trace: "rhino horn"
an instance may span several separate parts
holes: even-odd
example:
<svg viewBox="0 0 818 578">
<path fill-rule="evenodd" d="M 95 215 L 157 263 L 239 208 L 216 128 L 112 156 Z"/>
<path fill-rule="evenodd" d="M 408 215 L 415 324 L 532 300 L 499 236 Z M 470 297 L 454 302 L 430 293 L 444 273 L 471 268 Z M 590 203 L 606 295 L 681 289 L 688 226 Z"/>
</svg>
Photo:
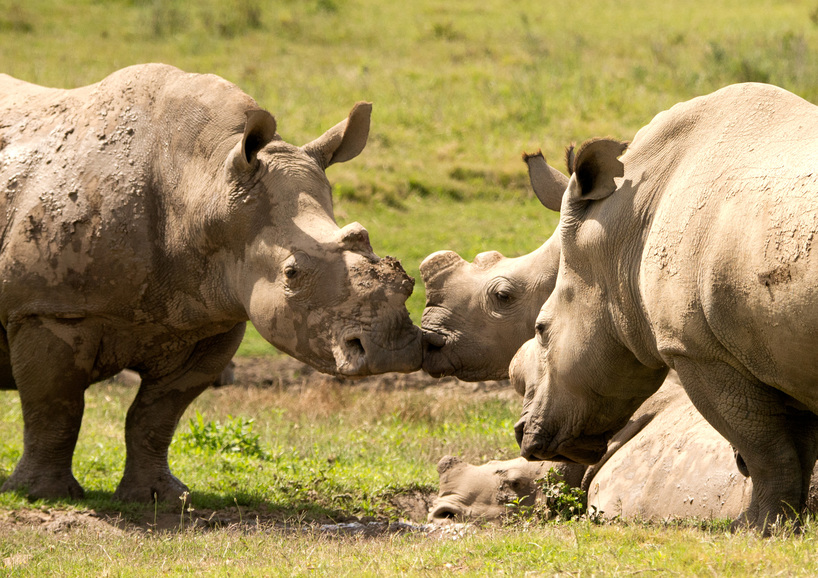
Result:
<svg viewBox="0 0 818 578">
<path fill-rule="evenodd" d="M 437 469 L 439 476 L 447 472 L 456 466 L 462 464 L 463 462 L 459 457 L 447 455 L 440 459 L 437 465 Z"/>
<path fill-rule="evenodd" d="M 334 126 L 321 136 L 303 147 L 308 154 L 317 160 L 322 167 L 326 168 L 335 163 L 348 161 L 356 157 L 363 151 L 369 135 L 372 104 L 368 102 L 357 102 L 349 114 L 348 118 Z"/>
<path fill-rule="evenodd" d="M 427 287 L 427 292 L 434 285 L 439 285 L 444 278 L 443 274 L 465 262 L 456 252 L 445 250 L 433 253 L 426 257 L 421 263 L 419 268 L 423 282 Z"/>
<path fill-rule="evenodd" d="M 548 164 L 542 152 L 539 150 L 533 154 L 523 153 L 523 159 L 528 167 L 530 182 L 537 197 L 544 206 L 550 210 L 559 211 L 563 194 L 568 186 L 569 178 Z"/>
</svg>

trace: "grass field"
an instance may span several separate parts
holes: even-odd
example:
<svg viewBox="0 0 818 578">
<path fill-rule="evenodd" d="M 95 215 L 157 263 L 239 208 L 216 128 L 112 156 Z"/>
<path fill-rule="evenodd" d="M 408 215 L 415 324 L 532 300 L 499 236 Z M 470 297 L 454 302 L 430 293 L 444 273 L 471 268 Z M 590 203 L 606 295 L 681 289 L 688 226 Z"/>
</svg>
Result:
<svg viewBox="0 0 818 578">
<path fill-rule="evenodd" d="M 408 306 L 417 323 L 425 301 L 417 269 L 423 257 L 438 249 L 455 249 L 467 258 L 490 248 L 514 256 L 535 249 L 552 231 L 558 216 L 543 209 L 531 194 L 519 153 L 542 148 L 550 160 L 558 162 L 567 143 L 605 135 L 628 139 L 656 113 L 676 103 L 738 81 L 772 82 L 818 103 L 818 0 L 669 0 L 649 2 L 574 1 L 518 2 L 327 0 L 200 0 L 196 3 L 170 0 L 0 0 L 0 71 L 39 84 L 70 87 L 91 83 L 126 65 L 152 61 L 166 62 L 192 72 L 212 72 L 236 83 L 276 115 L 281 135 L 292 143 L 306 143 L 343 118 L 358 99 L 375 102 L 370 142 L 359 159 L 330 168 L 339 223 L 362 222 L 370 231 L 375 251 L 397 257 L 418 281 Z M 519 411 L 518 399 L 477 397 L 464 390 L 442 394 L 427 390 L 376 391 L 338 387 L 279 390 L 236 387 L 206 392 L 189 410 L 171 449 L 172 468 L 194 489 L 194 507 L 245 516 L 262 511 L 271 525 L 248 526 L 246 521 L 210 532 L 185 527 L 186 512 L 167 505 L 155 514 L 180 520 L 167 531 L 117 531 L 92 525 L 47 532 L 35 524 L 0 523 L 0 575 L 336 575 L 633 575 L 816 575 L 816 526 L 808 521 L 802 535 L 769 538 L 725 533 L 723 524 L 553 524 L 521 521 L 511 526 L 433 537 L 418 533 L 338 537 L 317 533 L 308 522 L 349 517 L 395 518 L 394 494 L 434 490 L 437 458 L 453 452 L 475 462 L 515 454 L 512 425 Z M 111 500 L 124 460 L 122 430 L 132 388 L 101 384 L 88 390 L 86 416 L 73 469 L 89 493 L 85 501 L 33 503 L 13 494 L 0 495 L 0 520 L 49 515 L 52 511 L 118 510 L 126 520 L 152 514 Z M 16 392 L 0 392 L 0 479 L 8 475 L 23 448 L 20 409 Z M 240 353 L 245 356 L 274 356 L 272 349 L 250 331 Z M 302 530 L 287 533 L 275 525 L 287 521 Z"/>
</svg>

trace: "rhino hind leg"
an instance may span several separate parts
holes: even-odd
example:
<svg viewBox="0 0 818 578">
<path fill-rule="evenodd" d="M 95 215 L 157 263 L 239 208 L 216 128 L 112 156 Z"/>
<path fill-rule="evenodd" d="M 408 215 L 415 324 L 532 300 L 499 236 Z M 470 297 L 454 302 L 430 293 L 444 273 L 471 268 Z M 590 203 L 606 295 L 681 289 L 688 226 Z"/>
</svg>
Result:
<svg viewBox="0 0 818 578">
<path fill-rule="evenodd" d="M 238 347 L 243 336 L 245 324 L 241 323 L 228 332 L 199 342 L 190 354 L 173 370 L 161 376 L 152 376 L 149 370 L 142 373 L 142 383 L 127 415 L 125 433 L 127 453 L 124 474 L 113 497 L 119 500 L 129 502 L 177 502 L 189 488 L 172 474 L 168 462 L 168 449 L 179 420 L 190 403 L 202 392 L 217 381 Z"/>
<path fill-rule="evenodd" d="M 685 358 L 676 358 L 675 367 L 691 401 L 707 421 L 733 445 L 745 463 L 753 482 L 750 506 L 734 523 L 734 528 L 745 526 L 757 528 L 768 534 L 774 525 L 786 521 L 797 521 L 797 515 L 803 507 L 809 482 L 809 474 L 802 474 L 802 457 L 792 436 L 786 408 L 776 390 L 756 380 L 749 379 L 723 362 L 695 363 Z"/>
<path fill-rule="evenodd" d="M 24 323 L 12 327 L 9 334 L 10 358 L 21 401 L 24 423 L 24 447 L 22 456 L 10 477 L 4 483 L 0 491 L 23 491 L 33 498 L 82 498 L 83 489 L 74 477 L 71 468 L 73 454 L 80 428 L 84 409 L 84 391 L 90 382 L 90 375 L 99 341 L 98 336 L 90 324 L 49 319 L 28 318 Z"/>
</svg>

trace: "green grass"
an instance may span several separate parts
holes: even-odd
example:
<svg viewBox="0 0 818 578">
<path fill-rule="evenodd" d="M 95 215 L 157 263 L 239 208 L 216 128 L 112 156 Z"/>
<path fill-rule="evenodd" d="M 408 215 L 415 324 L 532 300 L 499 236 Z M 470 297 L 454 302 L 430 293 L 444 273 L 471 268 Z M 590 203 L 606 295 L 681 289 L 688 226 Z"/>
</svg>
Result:
<svg viewBox="0 0 818 578">
<path fill-rule="evenodd" d="M 818 0 L 677 0 L 630 2 L 552 0 L 546 3 L 337 0 L 201 0 L 195 3 L 178 0 L 0 0 L 0 71 L 43 85 L 72 87 L 95 82 L 116 69 L 139 62 L 160 61 L 194 72 L 212 72 L 236 83 L 276 115 L 283 138 L 305 144 L 345 117 L 356 100 L 374 101 L 371 140 L 361 157 L 329 169 L 339 224 L 358 220 L 369 229 L 375 251 L 397 257 L 418 282 L 407 306 L 418 322 L 425 300 L 416 268 L 426 254 L 451 248 L 467 258 L 490 248 L 515 256 L 536 248 L 552 231 L 557 216 L 542 209 L 531 195 L 519 153 L 540 148 L 558 165 L 566 143 L 606 135 L 629 139 L 657 113 L 677 102 L 741 81 L 771 82 L 818 102 Z M 801 536 L 762 540 L 753 535 L 727 535 L 722 526 L 613 524 L 522 525 L 439 539 L 413 534 L 370 538 L 331 538 L 312 533 L 287 533 L 269 528 L 157 533 L 78 530 L 53 534 L 27 526 L 0 534 L 0 575 L 143 575 L 197 573 L 224 575 L 572 574 L 811 575 L 818 573 L 813 522 Z M 435 461 L 448 452 L 476 462 L 515 454 L 512 425 L 520 403 L 418 391 L 380 392 L 328 387 L 322 390 L 259 391 L 234 388 L 206 392 L 180 423 L 180 435 L 171 449 L 173 470 L 194 489 L 194 508 L 265 509 L 284 519 L 396 514 L 389 497 L 396 493 L 436 485 Z M 132 389 L 102 385 L 89 389 L 87 412 L 75 460 L 75 473 L 89 493 L 83 502 L 31 503 L 15 494 L 0 494 L 0 509 L 39 513 L 53 508 L 119 510 L 127 517 L 143 515 L 138 508 L 113 502 L 112 495 L 123 465 L 123 424 Z M 20 456 L 22 435 L 19 400 L 13 391 L 0 393 L 0 471 L 7 475 Z M 215 451 L 202 441 L 232 436 L 258 440 L 262 453 Z M 239 355 L 276 354 L 250 327 Z"/>
<path fill-rule="evenodd" d="M 390 497 L 413 490 L 432 490 L 436 484 L 435 461 L 446 453 L 457 453 L 475 464 L 491 457 L 509 457 L 517 451 L 509 432 L 517 413 L 517 401 L 483 400 L 462 391 L 441 395 L 435 390 L 368 391 L 353 387 L 269 389 L 233 387 L 207 391 L 186 414 L 170 452 L 173 471 L 192 487 L 192 512 L 179 505 L 160 506 L 157 514 L 173 521 L 165 531 L 152 529 L 153 508 L 116 503 L 111 497 L 123 465 L 122 420 L 134 388 L 106 383 L 88 390 L 85 420 L 73 467 L 88 494 L 85 500 L 29 502 L 15 494 L 0 494 L 0 515 L 8 522 L 24 510 L 44 517 L 61 510 L 121 512 L 125 520 L 149 520 L 142 531 L 120 531 L 103 523 L 51 531 L 33 524 L 0 524 L 0 575 L 31 576 L 139 576 L 197 574 L 212 576 L 280 576 L 309 575 L 375 576 L 467 574 L 604 575 L 814 575 L 818 570 L 815 522 L 807 519 L 802 535 L 779 535 L 765 540 L 754 534 L 731 534 L 723 522 L 641 523 L 575 521 L 551 523 L 519 516 L 511 525 L 467 528 L 428 535 L 421 532 L 337 536 L 320 531 L 312 521 L 369 516 L 386 519 L 398 517 Z M 0 473 L 14 466 L 22 442 L 19 403 L 14 392 L 0 392 Z M 193 513 L 212 509 L 235 512 L 232 525 L 211 531 L 189 527 Z"/>
</svg>

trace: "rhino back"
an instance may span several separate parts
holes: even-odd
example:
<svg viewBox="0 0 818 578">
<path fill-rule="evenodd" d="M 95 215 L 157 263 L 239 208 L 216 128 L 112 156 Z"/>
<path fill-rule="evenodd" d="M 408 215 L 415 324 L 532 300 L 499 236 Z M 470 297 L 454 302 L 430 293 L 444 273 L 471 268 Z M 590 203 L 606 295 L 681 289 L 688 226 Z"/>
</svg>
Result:
<svg viewBox="0 0 818 578">
<path fill-rule="evenodd" d="M 750 479 L 742 476 L 737 469 L 729 443 L 714 430 L 701 416 L 678 385 L 666 382 L 662 390 L 676 392 L 666 399 L 662 408 L 644 428 L 618 448 L 596 472 L 588 487 L 588 502 L 609 516 L 621 516 L 625 518 L 659 519 L 688 517 L 693 516 L 703 518 L 737 516 L 749 502 L 752 486 Z"/>
<path fill-rule="evenodd" d="M 258 108 L 253 100 L 231 84 L 215 76 L 188 74 L 169 66 L 152 64 L 130 67 L 117 72 L 96 84 L 71 90 L 47 89 L 6 77 L 0 78 L 0 179 L 5 192 L 0 197 L 0 268 L 4 282 L 0 291 L 0 322 L 5 326 L 16 317 L 40 315 L 74 318 L 99 316 L 115 323 L 175 323 L 174 318 L 197 315 L 212 316 L 207 301 L 219 297 L 202 295 L 202 286 L 217 287 L 219 281 L 201 282 L 212 273 L 207 266 L 208 248 L 201 238 L 205 220 L 219 220 L 229 201 L 224 197 L 223 164 L 228 151 L 240 140 L 247 109 Z"/>
<path fill-rule="evenodd" d="M 818 228 L 818 175 L 814 170 L 814 159 L 818 153 L 818 107 L 780 88 L 757 84 L 732 85 L 711 95 L 678 105 L 660 115 L 639 133 L 624 158 L 626 169 L 624 180 L 633 183 L 654 207 L 641 256 L 641 290 L 660 353 L 667 359 L 677 354 L 719 355 L 766 383 L 779 383 L 781 389 L 815 409 L 818 405 L 818 392 L 799 390 L 798 385 L 818 378 L 818 360 L 810 353 L 818 317 L 814 288 L 818 282 L 818 258 L 811 253 L 813 237 Z"/>
</svg>

